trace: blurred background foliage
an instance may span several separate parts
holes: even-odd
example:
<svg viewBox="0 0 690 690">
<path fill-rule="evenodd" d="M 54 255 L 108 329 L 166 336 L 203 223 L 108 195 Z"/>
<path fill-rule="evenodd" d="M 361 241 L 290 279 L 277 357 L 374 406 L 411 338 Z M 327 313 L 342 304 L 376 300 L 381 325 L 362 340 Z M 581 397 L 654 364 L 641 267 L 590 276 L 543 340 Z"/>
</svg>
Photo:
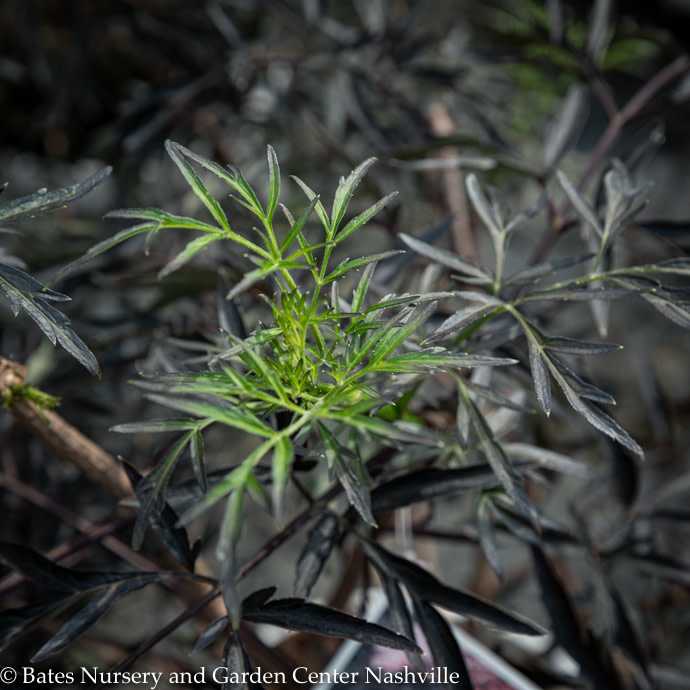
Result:
<svg viewBox="0 0 690 690">
<path fill-rule="evenodd" d="M 3 248 L 44 283 L 62 265 L 113 232 L 113 222 L 99 219 L 108 209 L 154 205 L 173 212 L 195 213 L 199 206 L 162 150 L 168 137 L 212 159 L 239 166 L 251 183 L 265 186 L 265 145 L 275 147 L 283 170 L 299 176 L 329 199 L 339 176 L 372 154 L 380 158 L 355 200 L 364 207 L 394 189 L 402 198 L 372 222 L 362 254 L 396 246 L 398 231 L 439 239 L 460 250 L 446 222 L 451 208 L 438 155 L 461 156 L 463 168 L 486 170 L 485 179 L 515 197 L 519 209 L 544 186 L 543 145 L 553 114 L 572 85 L 603 76 L 619 106 L 648 79 L 688 49 L 690 6 L 682 2 L 620 3 L 614 23 L 603 22 L 603 35 L 591 37 L 591 3 L 457 0 L 220 0 L 214 3 L 179 0 L 5 0 L 0 6 L 0 166 L 6 199 L 75 182 L 106 164 L 115 168 L 110 178 L 90 195 L 62 211 L 21 224 L 21 234 L 2 236 Z M 30 381 L 63 398 L 61 413 L 112 453 L 122 453 L 146 467 L 159 449 L 148 439 L 133 439 L 106 433 L 109 426 L 148 416 L 139 393 L 126 383 L 138 370 L 160 365 L 168 338 L 203 338 L 216 331 L 217 269 L 222 266 L 230 283 L 248 268 L 242 257 L 209 253 L 161 283 L 154 275 L 182 245 L 183 238 L 161 239 L 147 258 L 136 242 L 118 247 L 55 286 L 74 299 L 64 309 L 102 364 L 103 380 L 96 383 L 66 354 L 52 348 L 26 318 L 15 320 L 7 308 L 0 311 L 0 353 L 28 364 Z M 609 361 L 590 365 L 620 401 L 619 419 L 650 452 L 644 475 L 629 457 L 598 440 L 605 479 L 581 507 L 595 532 L 621 517 L 644 491 L 658 491 L 687 467 L 690 385 L 687 365 L 688 336 L 646 312 L 634 315 L 637 344 L 620 357 L 621 371 L 611 371 Z M 689 248 L 690 188 L 686 171 L 690 145 L 687 127 L 690 82 L 687 77 L 668 86 L 621 139 L 614 153 L 621 155 L 637 135 L 657 129 L 667 143 L 646 175 L 657 183 L 646 218 L 653 235 L 635 236 L 627 251 L 650 260 Z M 111 513 L 100 492 L 67 468 L 56 466 L 35 443 L 5 421 L 4 466 L 62 504 L 80 506 L 94 523 Z M 679 604 L 688 605 L 687 581 L 675 574 L 672 587 L 636 583 L 634 594 L 658 652 L 681 661 L 685 642 L 662 629 L 670 622 L 683 631 Z M 17 519 L 2 522 L 0 536 L 46 548 L 72 535 L 72 527 L 32 512 L 30 505 L 3 491 L 3 498 Z M 581 170 L 606 125 L 606 114 L 595 98 L 588 95 L 588 110 L 575 146 L 560 166 Z M 550 447 L 570 452 L 587 444 L 568 425 L 536 422 L 532 434 Z M 666 516 L 666 522 L 646 525 L 680 558 L 689 515 L 681 510 Z M 542 233 L 516 241 L 515 250 L 530 256 Z M 611 337 L 616 343 L 628 320 L 614 318 Z M 299 189 L 286 183 L 283 202 L 299 199 Z M 616 496 L 615 505 L 599 499 L 608 491 Z M 108 567 L 102 554 L 94 554 L 93 562 Z M 639 373 L 634 381 L 625 375 L 626 367 Z M 433 421 L 444 424 L 442 408 Z M 434 106 L 446 117 L 434 118 Z"/>
</svg>

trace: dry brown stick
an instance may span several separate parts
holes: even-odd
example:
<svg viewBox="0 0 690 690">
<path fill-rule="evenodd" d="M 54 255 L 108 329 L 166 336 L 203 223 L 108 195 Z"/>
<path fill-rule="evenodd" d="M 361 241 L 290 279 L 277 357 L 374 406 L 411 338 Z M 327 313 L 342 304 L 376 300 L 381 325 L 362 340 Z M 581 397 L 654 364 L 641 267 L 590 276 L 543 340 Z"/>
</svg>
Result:
<svg viewBox="0 0 690 690">
<path fill-rule="evenodd" d="M 471 218 L 466 197 L 462 170 L 459 167 L 443 171 L 444 192 L 449 209 L 453 215 L 452 235 L 455 253 L 476 263 L 479 259 L 476 242 L 471 223 Z M 439 103 L 433 103 L 429 109 L 429 118 L 432 131 L 437 137 L 449 137 L 456 134 L 456 127 L 445 106 Z M 441 158 L 449 159 L 457 157 L 457 149 L 448 146 L 438 153 Z"/>
</svg>

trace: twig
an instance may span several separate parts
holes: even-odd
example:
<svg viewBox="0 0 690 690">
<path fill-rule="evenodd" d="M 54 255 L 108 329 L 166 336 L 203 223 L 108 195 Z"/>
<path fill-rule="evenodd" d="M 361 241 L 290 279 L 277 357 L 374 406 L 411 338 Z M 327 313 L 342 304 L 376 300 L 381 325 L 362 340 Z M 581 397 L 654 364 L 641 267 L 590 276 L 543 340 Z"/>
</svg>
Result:
<svg viewBox="0 0 690 690">
<path fill-rule="evenodd" d="M 458 255 L 475 262 L 479 260 L 476 242 L 472 229 L 471 220 L 464 188 L 464 181 L 462 171 L 459 166 L 453 169 L 443 171 L 444 193 L 449 209 L 453 215 L 452 233 L 454 249 Z M 439 103 L 434 103 L 429 110 L 429 118 L 432 131 L 437 137 L 449 137 L 456 134 L 456 128 L 445 106 Z M 438 152 L 441 158 L 455 158 L 457 153 L 454 148 L 447 147 Z"/>
<path fill-rule="evenodd" d="M 118 461 L 52 410 L 39 408 L 35 403 L 29 400 L 18 400 L 9 405 L 9 410 L 17 422 L 42 442 L 44 446 L 60 458 L 74 465 L 89 479 L 117 499 L 127 498 L 134 495 L 131 486 L 124 470 Z M 0 357 L 0 393 L 6 393 L 14 388 L 26 386 L 24 366 Z"/>
</svg>

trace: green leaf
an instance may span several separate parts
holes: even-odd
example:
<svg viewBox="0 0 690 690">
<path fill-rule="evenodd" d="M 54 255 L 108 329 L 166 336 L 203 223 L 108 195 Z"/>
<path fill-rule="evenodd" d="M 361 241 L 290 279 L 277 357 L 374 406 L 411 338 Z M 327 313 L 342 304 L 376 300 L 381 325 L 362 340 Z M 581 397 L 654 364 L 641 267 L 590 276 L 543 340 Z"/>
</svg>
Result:
<svg viewBox="0 0 690 690">
<path fill-rule="evenodd" d="M 372 165 L 376 162 L 376 158 L 372 157 L 359 164 L 350 174 L 347 178 L 342 177 L 335 194 L 331 217 L 330 226 L 331 232 L 328 239 L 332 239 L 335 235 L 346 210 L 355 188 Z"/>
<path fill-rule="evenodd" d="M 147 396 L 152 400 L 164 406 L 214 421 L 267 438 L 272 437 L 276 431 L 249 412 L 238 407 L 220 407 L 219 405 L 200 401 L 169 397 L 155 394 Z"/>
<path fill-rule="evenodd" d="M 294 181 L 298 184 L 309 200 L 315 204 L 314 206 L 328 237 L 330 232 L 330 221 L 327 213 L 323 205 L 316 194 L 299 178 L 295 176 L 291 176 Z"/>
<path fill-rule="evenodd" d="M 276 154 L 273 148 L 269 145 L 267 148 L 267 154 L 269 170 L 269 197 L 266 209 L 266 218 L 269 224 L 272 222 L 273 216 L 278 203 L 280 192 L 280 170 Z"/>
<path fill-rule="evenodd" d="M 292 445 L 290 441 L 287 437 L 281 437 L 274 447 L 274 451 L 272 467 L 273 485 L 273 501 L 275 520 L 281 525 L 283 512 L 283 497 L 285 489 L 289 477 L 291 464 L 293 457 Z"/>
<path fill-rule="evenodd" d="M 186 150 L 178 144 L 168 139 L 164 142 L 166 150 L 177 166 L 195 194 L 209 211 L 221 228 L 225 229 L 229 229 L 229 224 L 226 215 L 218 203 L 203 184 L 190 165 L 184 160 L 183 156 Z"/>
<path fill-rule="evenodd" d="M 300 245 L 305 247 L 306 241 L 301 233 L 309 217 L 313 211 L 318 201 L 318 197 L 314 196 L 305 210 L 296 221 L 292 221 L 290 230 L 283 241 L 280 248 L 281 255 L 284 255 L 296 237 L 300 239 Z M 307 257 L 311 263 L 313 260 L 313 256 L 312 256 L 308 253 Z"/>
<path fill-rule="evenodd" d="M 143 422 L 136 422 L 124 423 L 113 426 L 109 430 L 113 432 L 122 433 L 161 433 L 171 431 L 180 431 L 196 429 L 199 427 L 199 420 L 195 419 L 184 418 L 180 419 L 156 419 Z"/>
<path fill-rule="evenodd" d="M 146 232 L 151 232 L 156 230 L 160 225 L 156 222 L 148 222 L 128 228 L 119 232 L 114 236 L 100 242 L 92 247 L 82 256 L 69 263 L 58 271 L 53 277 L 49 284 L 53 284 L 69 273 L 111 248 L 125 241 L 130 238 Z"/>
<path fill-rule="evenodd" d="M 196 238 L 188 243 L 185 248 L 172 260 L 165 265 L 158 273 L 158 277 L 163 279 L 183 266 L 199 253 L 215 242 L 223 238 L 221 233 L 212 234 L 210 233 Z"/>
<path fill-rule="evenodd" d="M 343 261 L 330 273 L 324 279 L 324 284 L 332 282 L 352 270 L 368 264 L 375 263 L 379 261 L 403 253 L 400 251 L 388 251 L 377 254 L 361 257 L 356 259 Z"/>
<path fill-rule="evenodd" d="M 346 226 L 337 234 L 335 238 L 336 242 L 341 242 L 354 232 L 360 228 L 382 209 L 389 204 L 391 200 L 397 196 L 398 192 L 394 192 L 385 196 L 376 203 L 348 222 Z"/>
</svg>

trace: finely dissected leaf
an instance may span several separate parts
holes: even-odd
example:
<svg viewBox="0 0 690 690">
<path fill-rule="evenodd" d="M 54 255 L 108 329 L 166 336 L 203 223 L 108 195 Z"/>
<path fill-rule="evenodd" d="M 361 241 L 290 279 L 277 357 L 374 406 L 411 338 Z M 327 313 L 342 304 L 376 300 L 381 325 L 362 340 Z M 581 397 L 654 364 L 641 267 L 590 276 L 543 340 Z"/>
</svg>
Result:
<svg viewBox="0 0 690 690">
<path fill-rule="evenodd" d="M 586 254 L 577 256 L 551 260 L 523 269 L 513 274 L 504 281 L 504 285 L 519 285 L 524 283 L 528 283 L 531 289 L 536 285 L 544 278 L 554 274 L 558 271 L 578 265 L 593 258 L 594 254 Z"/>
<path fill-rule="evenodd" d="M 204 449 L 203 437 L 200 430 L 196 429 L 190 441 L 190 454 L 193 472 L 203 492 L 207 492 L 208 486 Z"/>
<path fill-rule="evenodd" d="M 683 300 L 671 300 L 669 296 L 656 293 L 642 293 L 640 296 L 652 305 L 654 308 L 671 321 L 684 328 L 690 328 L 690 302 Z"/>
<path fill-rule="evenodd" d="M 281 254 L 284 254 L 289 248 L 294 240 L 298 239 L 302 247 L 306 247 L 306 241 L 302 235 L 302 231 L 309 217 L 313 211 L 318 201 L 318 197 L 313 197 L 307 207 L 296 221 L 290 217 L 291 226 L 290 230 L 283 241 L 280 248 Z M 314 259 L 311 255 L 307 254 L 308 259 Z M 283 207 L 286 212 L 287 208 Z"/>
<path fill-rule="evenodd" d="M 429 304 L 420 304 L 405 314 L 402 320 L 396 323 L 396 327 L 388 330 L 377 340 L 369 355 L 370 366 L 381 360 L 391 353 L 409 337 L 413 333 L 425 323 L 434 311 L 436 307 L 436 303 L 432 302 Z"/>
<path fill-rule="evenodd" d="M 566 474 L 583 477 L 589 477 L 592 473 L 588 466 L 557 452 L 524 443 L 514 442 L 507 443 L 503 442 L 502 447 L 507 456 L 515 460 L 532 462 L 543 468 L 560 472 Z"/>
<path fill-rule="evenodd" d="M 223 665 L 228 681 L 222 685 L 222 690 L 247 690 L 248 685 L 244 680 L 245 674 L 248 670 L 243 647 L 238 633 L 234 629 L 230 634 L 224 648 L 223 657 Z"/>
<path fill-rule="evenodd" d="M 545 337 L 542 344 L 545 349 L 563 354 L 572 355 L 588 356 L 606 354 L 620 350 L 623 346 L 611 343 L 601 343 L 589 342 L 566 337 Z"/>
<path fill-rule="evenodd" d="M 353 293 L 351 308 L 352 312 L 356 313 L 361 311 L 370 282 L 377 265 L 377 261 L 375 261 L 368 264 L 362 273 L 361 277 Z M 335 304 L 332 304 L 333 308 L 337 308 Z M 333 286 L 337 285 L 335 282 Z"/>
<path fill-rule="evenodd" d="M 503 581 L 503 570 L 496 540 L 494 527 L 489 506 L 489 499 L 484 497 L 480 500 L 477 511 L 479 542 L 484 556 L 499 580 Z"/>
<path fill-rule="evenodd" d="M 50 290 L 27 274 L 14 267 L 0 264 L 0 290 L 7 298 L 16 317 L 22 307 L 54 345 L 58 343 L 93 375 L 100 375 L 100 368 L 94 355 L 70 327 L 70 320 L 46 301 L 65 301 L 70 299 L 66 296 Z"/>
<path fill-rule="evenodd" d="M 400 250 L 388 251 L 351 260 L 346 260 L 342 262 L 324 278 L 324 283 L 328 283 L 337 279 L 352 270 L 368 264 L 375 263 L 379 261 L 402 253 Z"/>
<path fill-rule="evenodd" d="M 457 335 L 467 328 L 503 311 L 502 305 L 497 305 L 492 304 L 481 304 L 478 306 L 470 306 L 456 312 L 445 320 L 442 324 L 425 339 L 424 344 L 432 344 Z"/>
<path fill-rule="evenodd" d="M 112 167 L 104 167 L 86 179 L 67 187 L 48 191 L 44 188 L 29 195 L 0 205 L 0 225 L 9 226 L 26 219 L 41 215 L 65 206 L 69 203 L 85 195 L 102 182 L 112 171 Z"/>
<path fill-rule="evenodd" d="M 551 393 L 550 378 L 545 356 L 542 354 L 541 347 L 534 336 L 528 333 L 528 346 L 531 372 L 538 403 L 546 415 L 550 415 L 551 409 Z"/>
<path fill-rule="evenodd" d="M 164 406 L 211 420 L 267 438 L 273 437 L 275 430 L 257 418 L 248 411 L 238 407 L 230 408 L 190 399 L 174 398 L 154 394 L 147 396 L 152 400 Z"/>
<path fill-rule="evenodd" d="M 375 512 L 385 512 L 416 503 L 430 500 L 441 497 L 454 495 L 464 492 L 496 486 L 496 476 L 489 465 L 474 465 L 460 468 L 447 470 L 431 468 L 407 473 L 377 486 L 372 492 L 372 504 Z"/>
<path fill-rule="evenodd" d="M 616 421 L 589 401 L 581 399 L 573 389 L 562 380 L 560 380 L 561 387 L 568 401 L 574 409 L 580 413 L 593 426 L 600 431 L 621 444 L 640 457 L 644 458 L 644 452 L 642 449 Z"/>
<path fill-rule="evenodd" d="M 224 212 L 218 203 L 203 184 L 192 168 L 183 157 L 187 150 L 178 144 L 169 140 L 165 140 L 165 146 L 166 150 L 183 175 L 195 194 L 206 207 L 221 228 L 230 228 Z"/>
<path fill-rule="evenodd" d="M 74 600 L 74 596 L 60 596 L 44 600 L 38 603 L 15 609 L 6 609 L 0 613 L 0 653 L 20 638 L 25 637 L 37 628 L 42 626 L 62 612 L 72 607 Z"/>
<path fill-rule="evenodd" d="M 62 567 L 51 561 L 38 552 L 24 545 L 2 541 L 0 545 L 0 560 L 4 565 L 17 571 L 23 576 L 45 588 L 68 592 L 77 591 L 87 586 L 84 580 L 84 574 Z"/>
<path fill-rule="evenodd" d="M 142 577 L 136 580 L 131 579 L 118 583 L 114 583 L 107 587 L 100 596 L 85 606 L 61 628 L 61 630 L 46 643 L 39 650 L 31 659 L 32 663 L 43 661 L 57 654 L 73 642 L 100 619 L 116 601 L 129 594 L 145 587 L 158 579 L 157 574 L 149 574 L 149 577 Z"/>
<path fill-rule="evenodd" d="M 536 531 L 540 532 L 540 525 L 537 511 L 534 505 L 529 499 L 519 484 L 514 470 L 501 447 L 495 440 L 489 426 L 481 413 L 472 401 L 465 400 L 469 407 L 469 413 L 472 420 L 472 424 L 478 436 L 484 454 L 495 473 L 500 483 L 506 491 L 529 519 Z"/>
<path fill-rule="evenodd" d="M 164 456 L 151 473 L 139 481 L 135 489 L 140 506 L 132 537 L 132 544 L 134 549 L 140 549 L 143 542 L 147 523 L 155 521 L 155 513 L 160 513 L 164 506 L 164 493 L 177 463 L 183 451 L 193 436 L 194 431 L 189 431 L 169 446 Z"/>
<path fill-rule="evenodd" d="M 221 233 L 214 234 L 209 233 L 196 238 L 188 243 L 184 249 L 172 260 L 168 263 L 159 271 L 158 276 L 160 278 L 166 277 L 182 267 L 198 254 L 210 245 L 224 237 Z"/>
<path fill-rule="evenodd" d="M 206 648 L 215 641 L 218 637 L 229 625 L 229 621 L 227 616 L 222 616 L 217 618 L 207 625 L 200 635 L 192 651 L 192 654 Z"/>
<path fill-rule="evenodd" d="M 534 412 L 534 410 L 521 404 L 502 394 L 493 388 L 475 382 L 467 379 L 462 383 L 471 393 L 492 403 L 498 406 L 507 408 L 519 412 L 529 414 Z"/>
<path fill-rule="evenodd" d="M 505 366 L 518 363 L 518 361 L 510 358 L 475 355 L 463 353 L 451 353 L 447 351 L 437 352 L 437 348 L 428 348 L 389 357 L 375 365 L 375 369 L 379 371 L 389 371 L 396 373 L 414 372 L 420 369 L 449 370 L 455 370 L 463 368 L 489 366 Z"/>
<path fill-rule="evenodd" d="M 563 173 L 559 170 L 556 174 L 558 180 L 573 206 L 582 218 L 593 227 L 601 238 L 605 234 L 600 220 L 595 212 Z"/>
<path fill-rule="evenodd" d="M 245 619 L 252 622 L 274 625 L 291 630 L 297 630 L 326 636 L 349 639 L 368 644 L 374 644 L 406 651 L 420 651 L 416 644 L 399 634 L 384 627 L 344 613 L 335 609 L 303 601 L 302 599 L 291 598 L 273 600 L 256 610 L 245 614 Z"/>
<path fill-rule="evenodd" d="M 69 263 L 58 271 L 53 277 L 50 284 L 53 284 L 72 271 L 113 247 L 125 241 L 130 238 L 146 232 L 154 232 L 159 228 L 159 223 L 154 221 L 141 224 L 122 230 L 115 235 L 107 239 L 100 242 L 92 247 L 82 256 Z"/>
<path fill-rule="evenodd" d="M 389 204 L 391 200 L 397 196 L 398 192 L 394 192 L 387 195 L 370 207 L 347 223 L 347 224 L 336 236 L 336 241 L 340 242 L 346 238 L 365 224 L 382 209 Z M 400 253 L 396 251 L 395 254 Z"/>
<path fill-rule="evenodd" d="M 418 620 L 431 649 L 437 668 L 444 668 L 448 674 L 456 674 L 458 681 L 454 683 L 449 682 L 445 684 L 446 690 L 455 690 L 459 687 L 470 690 L 474 688 L 465 665 L 463 655 L 450 627 L 444 618 L 437 612 L 435 608 L 423 600 L 415 599 L 413 601 Z"/>
<path fill-rule="evenodd" d="M 398 579 L 410 592 L 414 598 L 434 603 L 447 609 L 468 617 L 481 621 L 488 626 L 520 634 L 533 635 L 540 635 L 544 632 L 533 624 L 482 599 L 466 592 L 448 587 L 418 565 L 391 553 L 376 544 L 365 542 L 364 547 L 372 560 L 378 561 L 387 571 Z"/>
<path fill-rule="evenodd" d="M 574 84 L 569 89 L 556 117 L 549 128 L 543 151 L 543 163 L 545 171 L 551 171 L 558 163 L 564 154 L 573 143 L 584 123 L 582 118 L 586 113 L 586 88 L 581 84 Z"/>
<path fill-rule="evenodd" d="M 370 481 L 358 456 L 344 448 L 322 423 L 317 422 L 317 427 L 325 448 L 325 452 L 330 466 L 335 472 L 347 495 L 349 501 L 368 525 L 376 527 L 376 522 L 372 513 L 370 497 L 368 487 Z M 360 467 L 356 468 L 355 463 L 359 463 Z"/>
<path fill-rule="evenodd" d="M 134 422 L 118 424 L 110 428 L 110 431 L 121 433 L 161 433 L 171 431 L 183 431 L 197 429 L 199 426 L 199 419 L 181 418 L 183 419 L 157 419 L 140 422 Z"/>
<path fill-rule="evenodd" d="M 328 237 L 331 227 L 330 220 L 326 211 L 323 205 L 316 194 L 299 178 L 295 176 L 291 176 L 293 180 L 297 183 L 310 201 L 315 202 L 315 206 L 314 206 Z"/>
<path fill-rule="evenodd" d="M 372 157 L 359 164 L 350 174 L 347 178 L 341 178 L 340 182 L 335 194 L 330 223 L 331 233 L 329 240 L 334 236 L 344 215 L 355 188 L 359 183 L 371 166 L 376 162 L 376 158 Z"/>
<path fill-rule="evenodd" d="M 411 616 L 406 603 L 401 589 L 396 580 L 387 573 L 376 561 L 371 561 L 378 575 L 385 592 L 388 603 L 388 607 L 390 616 L 394 629 L 408 639 L 415 641 L 414 629 Z M 407 656 L 414 667 L 421 671 L 425 670 L 427 667 L 421 655 L 417 652 L 406 652 Z"/>
<path fill-rule="evenodd" d="M 297 597 L 308 597 L 335 545 L 343 532 L 337 517 L 330 513 L 325 513 L 316 523 L 308 533 L 307 540 L 301 552 L 296 564 L 295 578 L 293 584 L 293 594 Z"/>
<path fill-rule="evenodd" d="M 480 284 L 491 285 L 493 282 L 494 276 L 489 270 L 472 262 L 462 258 L 445 249 L 439 248 L 422 241 L 401 232 L 400 237 L 404 243 L 419 254 L 455 271 L 481 281 Z"/>
<path fill-rule="evenodd" d="M 553 571 L 548 561 L 539 547 L 532 544 L 532 554 L 541 591 L 541 596 L 550 618 L 552 627 L 559 642 L 565 649 L 580 665 L 582 673 L 589 679 L 596 690 L 612 690 L 622 688 L 612 668 L 608 667 L 593 647 L 590 632 L 582 630 L 569 597 Z"/>
<path fill-rule="evenodd" d="M 274 515 L 279 525 L 282 521 L 283 507 L 283 497 L 289 476 L 291 464 L 293 457 L 292 445 L 290 441 L 287 437 L 281 437 L 275 445 L 272 466 L 273 490 L 273 503 Z"/>
<path fill-rule="evenodd" d="M 241 533 L 243 512 L 243 489 L 239 488 L 233 491 L 227 502 L 216 553 L 221 565 L 221 584 L 223 601 L 225 605 L 232 628 L 235 632 L 239 627 L 242 614 L 242 605 L 238 585 L 240 564 L 237 552 L 237 544 Z"/>
<path fill-rule="evenodd" d="M 271 222 L 277 205 L 280 194 L 280 170 L 277 157 L 273 148 L 269 145 L 267 148 L 267 155 L 269 170 L 269 196 L 266 211 L 266 217 L 269 223 Z"/>
<path fill-rule="evenodd" d="M 477 177 L 473 172 L 467 176 L 466 185 L 468 195 L 476 211 L 496 242 L 502 233 L 503 225 L 489 201 L 482 190 Z"/>
<path fill-rule="evenodd" d="M 150 511 L 147 516 L 149 522 L 171 555 L 191 573 L 194 569 L 194 564 L 201 542 L 196 543 L 194 548 L 190 548 L 189 540 L 186 530 L 179 525 L 179 519 L 177 514 L 167 502 L 163 502 L 162 509 Z M 135 492 L 143 477 L 134 467 L 123 461 L 123 466 Z M 144 499 L 146 491 L 152 491 L 151 486 L 139 492 L 138 498 Z"/>
</svg>

